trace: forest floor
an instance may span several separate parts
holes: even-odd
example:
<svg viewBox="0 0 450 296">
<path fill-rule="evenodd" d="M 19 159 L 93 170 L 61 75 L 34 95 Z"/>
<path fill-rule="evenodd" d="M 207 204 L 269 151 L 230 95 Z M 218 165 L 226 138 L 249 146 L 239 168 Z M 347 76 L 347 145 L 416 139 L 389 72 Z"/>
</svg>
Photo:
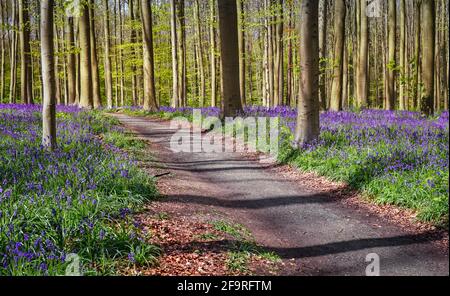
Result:
<svg viewBox="0 0 450 296">
<path fill-rule="evenodd" d="M 435 229 L 431 226 L 415 222 L 412 213 L 389 206 L 375 206 L 361 200 L 358 195 L 341 184 L 334 183 L 313 174 L 301 173 L 287 166 L 261 162 L 258 155 L 235 153 L 173 153 L 170 148 L 170 140 L 175 131 L 171 129 L 168 121 L 149 117 L 133 117 L 121 114 L 114 114 L 124 126 L 138 137 L 149 142 L 148 153 L 153 155 L 153 160 L 141 164 L 153 176 L 157 176 L 159 190 L 166 197 L 148 206 L 148 211 L 139 215 L 147 230 L 155 234 L 154 242 L 162 245 L 164 253 L 158 268 L 139 273 L 150 274 L 227 274 L 224 268 L 217 267 L 216 262 L 222 262 L 239 274 L 322 275 L 366 275 L 368 255 L 375 253 L 380 257 L 380 275 L 449 275 L 448 244 L 448 232 Z"/>
</svg>

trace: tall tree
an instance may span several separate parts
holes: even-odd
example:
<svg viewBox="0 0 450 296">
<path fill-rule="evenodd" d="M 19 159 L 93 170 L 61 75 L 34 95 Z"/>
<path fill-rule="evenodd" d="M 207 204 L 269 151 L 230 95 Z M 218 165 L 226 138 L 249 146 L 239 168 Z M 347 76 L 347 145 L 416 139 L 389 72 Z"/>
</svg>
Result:
<svg viewBox="0 0 450 296">
<path fill-rule="evenodd" d="M 12 0 L 12 23 L 11 21 L 12 29 L 11 35 L 10 54 L 10 100 L 9 98 L 10 103 L 15 103 L 16 101 L 17 74 L 17 49 L 18 45 L 17 30 L 17 0 Z"/>
<path fill-rule="evenodd" d="M 342 100 L 343 88 L 343 63 L 344 57 L 345 35 L 345 28 L 346 8 L 344 0 L 335 0 L 334 5 L 335 5 L 334 26 L 335 35 L 334 62 L 334 71 L 330 104 L 330 110 L 334 111 L 338 111 L 342 110 L 342 106 L 343 98 Z"/>
<path fill-rule="evenodd" d="M 218 4 L 219 26 L 220 36 L 221 60 L 222 78 L 222 96 L 223 100 L 222 113 L 222 117 L 236 117 L 242 110 L 242 106 L 240 94 L 239 75 L 239 59 L 238 36 L 238 27 L 237 6 L 235 0 L 223 1 L 225 0 L 220 0 Z"/>
<path fill-rule="evenodd" d="M 200 82 L 200 106 L 203 107 L 205 102 L 206 92 L 206 80 L 205 76 L 203 47 L 202 42 L 202 34 L 200 22 L 200 11 L 199 0 L 195 0 L 195 7 L 194 5 L 195 11 L 196 28 L 197 34 L 197 47 L 196 45 L 198 59 Z"/>
<path fill-rule="evenodd" d="M 178 46 L 179 48 L 179 65 L 180 71 L 179 76 L 180 74 L 179 81 L 179 95 L 178 93 L 179 98 L 180 106 L 186 106 L 187 102 L 187 65 L 186 42 L 186 29 L 185 4 L 185 0 L 178 0 L 178 17 L 180 25 L 180 30 Z M 197 22 L 198 26 L 200 22 Z M 199 31 L 199 26 L 198 30 Z"/>
<path fill-rule="evenodd" d="M 400 71 L 399 99 L 399 110 L 406 110 L 406 70 L 407 65 L 406 64 L 406 13 L 405 0 L 400 0 L 400 12 L 399 10 L 400 18 L 400 48 L 399 57 L 400 63 L 399 67 Z"/>
<path fill-rule="evenodd" d="M 325 69 L 327 64 L 326 60 L 327 42 L 327 17 L 329 1 L 327 0 L 320 0 L 320 6 L 322 7 L 321 11 L 319 27 L 319 43 L 320 61 L 320 65 L 321 73 L 319 83 L 319 97 L 321 108 L 326 111 L 327 107 L 326 82 L 326 71 Z"/>
<path fill-rule="evenodd" d="M 240 80 L 240 88 L 241 102 L 243 106 L 246 104 L 246 65 L 245 61 L 246 57 L 245 48 L 245 19 L 244 4 L 244 0 L 237 0 L 238 16 L 238 28 L 239 32 L 238 35 L 239 57 L 239 68 L 240 72 L 239 76 Z"/>
<path fill-rule="evenodd" d="M 21 95 L 22 101 L 26 104 L 33 104 L 32 93 L 32 83 L 31 60 L 30 37 L 30 23 L 28 9 L 29 11 L 29 5 L 28 0 L 19 0 L 19 13 L 20 35 L 20 45 L 21 49 L 20 53 L 21 61 Z"/>
<path fill-rule="evenodd" d="M 110 31 L 109 8 L 109 0 L 104 0 L 104 33 L 105 51 L 104 55 L 105 73 L 105 91 L 108 109 L 113 107 L 113 87 L 111 59 L 110 38 Z"/>
<path fill-rule="evenodd" d="M 67 17 L 66 22 L 66 31 L 65 35 L 66 39 L 66 44 L 68 55 L 67 70 L 68 100 L 68 104 L 74 105 L 76 101 L 76 67 L 75 46 L 74 23 L 73 17 Z"/>
<path fill-rule="evenodd" d="M 56 93 L 55 79 L 54 54 L 53 25 L 53 18 L 54 0 L 40 0 L 40 7 L 41 53 L 42 72 L 43 90 L 44 94 L 43 101 L 43 129 L 42 142 L 43 146 L 51 150 L 56 149 L 56 103 L 55 99 Z"/>
<path fill-rule="evenodd" d="M 368 31 L 367 8 L 367 0 L 360 0 L 360 32 L 359 49 L 358 70 L 358 74 L 357 81 L 358 79 L 357 95 L 358 103 L 359 107 L 366 108 L 368 99 L 368 81 L 367 79 L 368 75 L 368 71 L 367 67 L 368 63 Z"/>
<path fill-rule="evenodd" d="M 154 61 L 153 42 L 152 9 L 151 4 L 151 0 L 141 0 L 141 16 L 143 24 L 144 64 L 143 68 L 144 72 L 144 110 L 153 111 L 158 111 L 158 106 L 156 98 L 155 86 L 154 71 Z"/>
<path fill-rule="evenodd" d="M 6 59 L 5 55 L 6 51 L 6 44 L 5 40 L 7 32 L 5 27 L 3 25 L 0 27 L 0 31 L 1 35 L 0 34 L 1 41 L 0 39 L 1 45 L 1 59 L 0 80 L 0 102 L 3 102 L 5 93 L 5 69 Z M 0 1 L 0 10 L 1 24 L 5 24 L 6 23 L 6 19 L 4 13 L 4 5 L 2 1 Z"/>
<path fill-rule="evenodd" d="M 217 102 L 217 81 L 216 74 L 217 76 L 216 63 L 216 49 L 217 45 L 216 38 L 216 0 L 210 0 L 210 62 L 211 70 L 210 68 L 211 74 L 211 106 L 216 108 Z"/>
<path fill-rule="evenodd" d="M 98 108 L 102 105 L 101 101 L 100 92 L 100 83 L 98 63 L 97 48 L 96 40 L 95 25 L 95 15 L 94 10 L 95 2 L 94 0 L 90 0 L 89 11 L 89 16 L 90 26 L 89 24 L 90 32 L 90 44 L 92 76 L 92 80 L 93 102 L 94 108 Z"/>
<path fill-rule="evenodd" d="M 176 9 L 176 0 L 170 0 L 171 14 L 171 36 L 172 58 L 172 99 L 171 103 L 172 107 L 176 107 L 180 106 L 178 94 L 179 90 L 179 86 L 178 79 L 179 75 L 178 68 L 178 60 L 177 47 L 178 49 L 177 40 L 177 32 Z"/>
<path fill-rule="evenodd" d="M 82 13 L 79 19 L 79 39 L 81 51 L 80 52 L 80 99 L 79 105 L 84 108 L 93 109 L 93 101 L 92 94 L 93 94 L 92 81 L 91 51 L 90 34 L 89 7 L 89 3 L 83 3 L 82 9 Z"/>
<path fill-rule="evenodd" d="M 320 133 L 319 124 L 319 97 L 318 93 L 319 69 L 318 15 L 318 0 L 302 0 L 301 15 L 301 23 L 300 28 L 302 41 L 300 47 L 300 66 L 301 70 L 300 93 L 297 109 L 298 109 L 297 124 L 295 135 L 295 141 L 298 146 L 308 143 L 317 139 Z"/>
<path fill-rule="evenodd" d="M 389 54 L 388 63 L 388 72 L 386 84 L 387 84 L 386 110 L 395 110 L 395 76 L 396 60 L 395 56 L 396 52 L 396 0 L 388 0 L 388 56 Z"/>
<path fill-rule="evenodd" d="M 431 0 L 422 0 L 422 30 L 421 28 L 422 36 L 422 77 L 424 88 L 422 94 L 420 107 L 422 112 L 426 115 L 432 115 L 434 112 L 433 100 L 434 92 L 435 52 L 435 1 Z"/>
</svg>

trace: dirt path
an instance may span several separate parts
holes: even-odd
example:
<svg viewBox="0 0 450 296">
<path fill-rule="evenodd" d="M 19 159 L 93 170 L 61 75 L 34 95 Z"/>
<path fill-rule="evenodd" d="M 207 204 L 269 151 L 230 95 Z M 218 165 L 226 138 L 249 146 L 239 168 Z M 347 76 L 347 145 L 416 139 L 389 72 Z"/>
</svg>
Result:
<svg viewBox="0 0 450 296">
<path fill-rule="evenodd" d="M 219 212 L 246 226 L 253 234 L 257 242 L 268 250 L 274 251 L 288 263 L 282 274 L 311 275 L 365 275 L 367 265 L 366 258 L 368 254 L 375 253 L 379 255 L 381 275 L 449 275 L 448 251 L 436 247 L 430 240 L 438 239 L 426 233 L 407 232 L 402 228 L 377 216 L 350 207 L 317 191 L 307 189 L 300 183 L 294 183 L 280 174 L 275 173 L 270 164 L 264 164 L 235 153 L 221 154 L 209 154 L 173 153 L 170 149 L 170 139 L 175 131 L 170 129 L 167 122 L 155 119 L 131 117 L 117 114 L 116 116 L 127 128 L 151 142 L 152 153 L 157 157 L 152 165 L 159 166 L 162 172 L 172 173 L 165 180 L 167 198 L 163 202 L 170 203 L 183 209 L 183 205 L 199 211 Z"/>
</svg>

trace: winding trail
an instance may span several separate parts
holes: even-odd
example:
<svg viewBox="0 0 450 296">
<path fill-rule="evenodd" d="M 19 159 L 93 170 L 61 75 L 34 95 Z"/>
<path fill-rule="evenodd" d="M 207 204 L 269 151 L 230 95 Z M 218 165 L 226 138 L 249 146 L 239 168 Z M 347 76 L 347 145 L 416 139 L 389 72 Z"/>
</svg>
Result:
<svg viewBox="0 0 450 296">
<path fill-rule="evenodd" d="M 251 160 L 236 153 L 213 154 L 201 153 L 173 153 L 170 149 L 170 139 L 175 131 L 169 128 L 169 123 L 158 119 L 133 117 L 116 113 L 115 117 L 119 119 L 126 128 L 132 131 L 139 137 L 149 140 L 151 144 L 151 153 L 157 158 L 151 165 L 158 165 L 165 172 L 170 172 L 170 193 L 164 202 L 185 203 L 197 207 L 221 212 L 247 227 L 253 234 L 257 242 L 268 250 L 274 251 L 288 263 L 286 269 L 282 274 L 295 275 L 366 275 L 366 256 L 371 253 L 379 254 L 381 275 L 449 275 L 448 251 L 436 247 L 430 240 L 430 236 L 426 234 L 409 233 L 393 223 L 362 211 L 357 211 L 341 203 L 337 200 L 304 188 L 299 184 L 291 181 L 270 169 L 271 164 L 263 164 L 255 160 Z"/>
</svg>

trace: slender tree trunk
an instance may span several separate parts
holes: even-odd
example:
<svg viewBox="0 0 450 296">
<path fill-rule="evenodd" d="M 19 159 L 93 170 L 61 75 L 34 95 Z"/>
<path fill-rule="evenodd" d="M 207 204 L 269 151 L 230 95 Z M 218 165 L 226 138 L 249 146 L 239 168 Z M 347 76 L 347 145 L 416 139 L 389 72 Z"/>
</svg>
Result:
<svg viewBox="0 0 450 296">
<path fill-rule="evenodd" d="M 197 36 L 197 40 L 198 60 L 200 79 L 200 106 L 203 107 L 205 102 L 206 92 L 206 85 L 205 74 L 203 57 L 202 36 L 201 28 L 200 23 L 200 12 L 199 1 L 195 0 L 195 12 Z"/>
<path fill-rule="evenodd" d="M 395 74 L 396 60 L 395 56 L 396 50 L 396 0 L 388 0 L 388 40 L 389 38 L 388 47 L 389 56 L 388 60 L 389 66 L 388 64 L 387 98 L 387 110 L 395 110 L 395 100 L 396 102 L 395 93 Z"/>
<path fill-rule="evenodd" d="M 16 31 L 17 25 L 17 0 L 12 0 L 12 24 L 13 28 L 11 40 L 11 47 L 10 60 L 11 58 L 10 67 L 10 103 L 16 103 L 16 90 L 17 68 L 17 35 Z"/>
<path fill-rule="evenodd" d="M 347 46 L 344 41 L 343 65 L 343 69 L 342 90 L 342 106 L 345 111 L 349 108 L 349 103 L 348 80 L 349 82 L 348 75 L 348 50 Z"/>
<path fill-rule="evenodd" d="M 216 22 L 216 0 L 210 0 L 210 43 L 211 77 L 211 106 L 216 108 L 217 102 L 217 84 L 216 71 L 217 73 L 216 66 L 216 46 L 217 48 L 216 41 L 216 26 L 215 28 Z"/>
<path fill-rule="evenodd" d="M 69 16 L 66 20 L 66 40 L 68 56 L 67 74 L 68 94 L 68 104 L 74 105 L 76 101 L 76 65 L 75 48 L 74 29 L 73 18 Z"/>
<path fill-rule="evenodd" d="M 80 86 L 81 90 L 80 95 L 80 106 L 85 108 L 92 109 L 93 108 L 92 87 L 92 77 L 90 36 L 89 11 L 89 6 L 86 2 L 83 6 L 82 14 L 79 19 L 79 29 L 80 49 L 81 47 L 80 56 Z"/>
<path fill-rule="evenodd" d="M 320 70 L 319 95 L 320 105 L 322 110 L 326 110 L 327 108 L 326 80 L 326 70 L 327 64 L 326 60 L 327 42 L 327 19 L 329 0 L 321 0 L 321 14 L 319 28 L 320 26 L 319 33 L 319 41 L 320 63 Z"/>
<path fill-rule="evenodd" d="M 344 57 L 345 35 L 345 27 L 346 9 L 344 0 L 335 0 L 334 4 L 335 6 L 335 21 L 334 26 L 335 36 L 335 40 L 334 57 L 335 63 L 331 95 L 330 110 L 335 111 L 342 111 L 343 77 L 343 63 Z"/>
<path fill-rule="evenodd" d="M 293 25 L 293 2 L 292 0 L 288 2 L 289 4 L 289 30 L 288 49 L 288 53 L 287 86 L 287 91 L 286 96 L 287 106 L 291 106 L 292 102 L 293 90 L 292 88 L 293 84 L 292 82 L 293 78 L 293 44 L 292 40 L 295 29 Z M 319 99 L 321 103 L 322 102 L 320 97 Z M 321 51 L 321 58 L 323 53 Z"/>
<path fill-rule="evenodd" d="M 125 106 L 125 76 L 124 61 L 123 50 L 121 46 L 119 48 L 120 72 L 120 96 L 121 106 Z M 123 33 L 124 27 L 122 11 L 123 9 L 122 4 L 122 0 L 118 0 L 118 5 L 119 27 L 119 44 L 122 46 L 123 44 Z"/>
<path fill-rule="evenodd" d="M 185 8 L 185 0 L 178 0 L 179 7 L 178 12 L 178 16 L 180 24 L 179 44 L 179 65 L 180 71 L 179 76 L 180 74 L 179 81 L 179 102 L 180 106 L 187 106 L 187 66 L 186 43 L 186 31 Z M 200 24 L 198 24 L 198 29 L 199 31 Z"/>
<path fill-rule="evenodd" d="M 173 75 L 172 82 L 172 101 L 171 103 L 172 107 L 179 107 L 179 103 L 178 90 L 179 89 L 178 82 L 178 76 L 179 78 L 178 69 L 178 62 L 177 47 L 178 49 L 177 40 L 177 34 L 176 11 L 176 0 L 170 0 L 171 8 L 171 35 L 172 57 L 172 77 Z"/>
<path fill-rule="evenodd" d="M 222 96 L 223 100 L 222 117 L 236 117 L 242 110 L 242 103 L 240 96 L 239 73 L 239 57 L 238 34 L 238 21 L 236 0 L 226 1 L 222 0 L 218 2 L 219 23 L 220 33 L 221 59 L 223 95 Z"/>
<path fill-rule="evenodd" d="M 61 104 L 61 90 L 60 86 L 59 67 L 59 54 L 60 50 L 59 45 L 58 31 L 57 30 L 56 23 L 54 23 L 54 30 L 55 42 L 54 49 L 55 53 L 54 62 L 55 71 L 54 69 L 55 76 L 56 96 L 56 100 L 55 100 L 57 104 Z"/>
<path fill-rule="evenodd" d="M 406 62 L 405 58 L 406 50 L 406 27 L 405 0 L 400 0 L 400 76 L 401 82 L 400 80 L 399 101 L 399 110 L 406 110 L 406 93 L 405 89 L 406 83 Z"/>
<path fill-rule="evenodd" d="M 422 113 L 429 116 L 434 113 L 433 105 L 434 83 L 434 73 L 435 61 L 434 57 L 435 41 L 435 2 L 432 0 L 422 0 L 422 14 L 423 18 L 421 23 L 422 25 L 422 43 L 421 41 L 422 49 L 422 77 L 424 89 L 421 98 L 421 103 L 420 105 Z"/>
<path fill-rule="evenodd" d="M 5 69 L 6 59 L 5 55 L 6 49 L 5 38 L 6 34 L 5 33 L 6 29 L 5 28 L 1 28 L 0 33 L 1 31 L 1 37 L 0 35 L 1 41 L 1 60 L 0 81 L 0 102 L 4 103 L 5 87 Z M 6 20 L 4 14 L 4 8 L 3 3 L 4 2 L 0 1 L 0 6 L 1 22 L 5 24 Z"/>
<path fill-rule="evenodd" d="M 367 4 L 366 0 L 360 0 L 360 26 L 361 24 L 360 33 L 359 51 L 358 70 L 358 78 L 357 76 L 358 84 L 358 91 L 357 96 L 359 104 L 358 103 L 359 107 L 363 108 L 367 108 L 368 98 L 368 79 L 367 81 L 368 73 L 368 24 L 366 11 L 367 9 Z"/>
<path fill-rule="evenodd" d="M 113 106 L 113 102 L 112 71 L 111 60 L 110 37 L 110 32 L 109 9 L 109 0 L 104 0 L 104 27 L 105 51 L 104 55 L 105 75 L 105 90 L 107 105 L 107 107 L 111 109 Z"/>
<path fill-rule="evenodd" d="M 43 98 L 43 129 L 42 144 L 50 150 L 54 150 L 56 147 L 56 108 L 55 95 L 56 89 L 55 85 L 54 60 L 53 19 L 53 7 L 54 5 L 53 0 L 41 0 L 40 5 L 41 49 L 42 71 L 44 97 Z"/>
<path fill-rule="evenodd" d="M 131 51 L 134 56 L 138 58 L 139 54 L 135 47 L 136 41 L 136 31 L 134 27 L 135 25 L 135 16 L 134 1 L 132 0 L 128 0 L 129 9 L 131 26 L 130 41 L 132 45 L 132 49 Z M 132 101 L 134 106 L 138 106 L 137 93 L 137 88 L 136 81 L 137 83 L 136 67 L 134 63 L 133 62 L 131 69 L 132 74 L 131 76 L 132 84 L 131 89 L 132 87 Z"/>
<path fill-rule="evenodd" d="M 144 110 L 151 111 L 158 111 L 158 106 L 156 98 L 155 86 L 154 73 L 154 63 L 152 23 L 152 13 L 151 0 L 141 0 L 141 15 L 143 26 L 144 59 Z"/>
<path fill-rule="evenodd" d="M 21 52 L 20 50 L 21 62 L 21 95 L 22 101 L 26 104 L 32 104 L 32 91 L 31 62 L 30 37 L 30 27 L 28 10 L 29 10 L 28 0 L 19 0 L 19 14 L 20 36 L 20 44 Z"/>
<path fill-rule="evenodd" d="M 320 132 L 319 123 L 319 89 L 318 85 L 319 79 L 319 53 L 318 30 L 318 1 L 314 0 L 302 0 L 301 23 L 301 37 L 300 56 L 301 69 L 300 94 L 298 105 L 297 127 L 295 134 L 295 141 L 299 147 L 306 143 L 310 143 L 318 138 Z"/>
<path fill-rule="evenodd" d="M 239 76 L 240 80 L 240 86 L 241 102 L 244 107 L 246 104 L 246 75 L 245 71 L 246 67 L 245 61 L 246 57 L 245 48 L 245 19 L 244 4 L 244 0 L 237 0 L 238 18 L 238 28 L 239 32 L 238 36 L 239 50 L 239 66 L 240 72 Z"/>
<path fill-rule="evenodd" d="M 94 108 L 99 108 L 102 106 L 100 92 L 100 83 L 98 63 L 97 48 L 96 40 L 95 25 L 95 17 L 94 8 L 95 2 L 94 0 L 90 0 L 89 14 L 90 14 L 89 18 L 90 24 L 90 40 L 91 60 L 92 76 L 92 80 L 93 102 Z"/>
</svg>

